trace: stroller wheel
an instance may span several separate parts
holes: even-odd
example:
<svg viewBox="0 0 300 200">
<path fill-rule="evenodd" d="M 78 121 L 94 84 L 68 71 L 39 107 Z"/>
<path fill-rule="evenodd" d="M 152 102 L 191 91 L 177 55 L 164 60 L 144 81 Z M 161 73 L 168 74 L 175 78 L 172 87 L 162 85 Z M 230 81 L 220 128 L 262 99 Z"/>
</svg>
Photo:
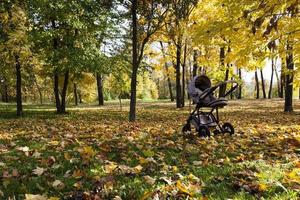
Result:
<svg viewBox="0 0 300 200">
<path fill-rule="evenodd" d="M 198 133 L 200 137 L 210 137 L 210 131 L 207 126 L 203 125 L 201 125 L 200 127 L 199 125 Z"/>
<path fill-rule="evenodd" d="M 188 123 L 187 124 L 186 123 L 182 129 L 182 133 L 184 134 L 188 134 L 186 133 L 191 132 L 191 125 L 192 124 Z"/>
<path fill-rule="evenodd" d="M 222 132 L 225 133 L 229 133 L 231 135 L 235 134 L 234 133 L 234 127 L 229 123 L 224 123 L 222 127 Z"/>
</svg>

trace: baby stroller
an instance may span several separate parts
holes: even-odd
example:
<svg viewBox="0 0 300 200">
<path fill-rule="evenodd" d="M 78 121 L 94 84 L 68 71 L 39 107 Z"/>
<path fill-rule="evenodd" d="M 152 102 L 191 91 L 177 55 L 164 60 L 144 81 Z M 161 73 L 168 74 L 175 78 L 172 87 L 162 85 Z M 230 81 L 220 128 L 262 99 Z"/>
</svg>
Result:
<svg viewBox="0 0 300 200">
<path fill-rule="evenodd" d="M 234 134 L 234 127 L 229 123 L 224 123 L 221 127 L 219 119 L 218 109 L 223 107 L 227 105 L 227 101 L 225 97 L 231 94 L 238 86 L 237 82 L 233 81 L 228 81 L 222 82 L 212 87 L 211 86 L 211 82 L 209 78 L 205 75 L 201 75 L 195 77 L 189 84 L 188 89 L 189 95 L 196 105 L 195 110 L 191 112 L 186 124 L 184 126 L 182 130 L 184 134 L 190 133 L 193 127 L 198 133 L 200 137 L 210 137 L 210 129 L 214 129 L 213 134 L 225 133 L 229 133 L 230 135 Z M 233 86 L 229 91 L 225 92 L 225 96 L 218 98 L 214 97 L 214 91 L 219 88 L 223 85 L 227 84 L 232 82 Z M 204 111 L 205 107 L 209 109 L 209 111 Z M 216 116 L 214 115 L 214 111 L 216 111 Z"/>
</svg>

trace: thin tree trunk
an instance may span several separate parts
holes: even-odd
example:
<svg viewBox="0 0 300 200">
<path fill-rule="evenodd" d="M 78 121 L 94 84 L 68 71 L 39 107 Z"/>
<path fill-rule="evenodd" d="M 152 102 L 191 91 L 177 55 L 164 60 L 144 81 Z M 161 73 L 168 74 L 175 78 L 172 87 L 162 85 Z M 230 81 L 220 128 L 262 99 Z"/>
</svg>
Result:
<svg viewBox="0 0 300 200">
<path fill-rule="evenodd" d="M 282 96 L 281 91 L 281 84 L 278 73 L 277 68 L 275 63 L 274 67 L 275 65 L 274 72 L 275 70 L 275 75 L 277 82 L 278 97 L 281 97 Z"/>
<path fill-rule="evenodd" d="M 183 54 L 184 58 L 183 56 L 184 61 L 183 59 L 182 72 L 182 107 L 186 106 L 185 105 L 185 90 L 186 84 L 185 86 L 186 66 L 187 50 L 187 40 L 185 40 L 184 49 L 184 56 Z"/>
<path fill-rule="evenodd" d="M 230 99 L 233 99 L 234 95 L 233 97 L 233 92 L 231 92 L 230 95 Z M 231 84 L 231 90 L 233 88 L 233 84 Z M 231 81 L 233 81 L 233 77 L 231 77 Z"/>
<path fill-rule="evenodd" d="M 286 66 L 288 71 L 285 77 L 285 98 L 284 111 L 287 112 L 292 112 L 293 110 L 293 75 L 292 73 L 294 69 L 293 50 L 292 45 L 288 42 L 287 41 L 286 58 Z"/>
<path fill-rule="evenodd" d="M 266 95 L 265 84 L 264 80 L 263 73 L 262 69 L 260 69 L 261 81 L 263 94 L 263 98 L 266 99 Z"/>
<path fill-rule="evenodd" d="M 132 16 L 132 26 L 133 30 L 132 35 L 132 67 L 131 86 L 131 91 L 130 104 L 130 108 L 129 121 L 131 121 L 131 122 L 136 120 L 136 90 L 137 80 L 138 60 L 138 52 L 137 41 L 138 43 L 137 36 L 137 0 L 132 0 L 132 10 L 131 8 Z"/>
<path fill-rule="evenodd" d="M 61 96 L 61 114 L 67 113 L 66 112 L 66 96 L 68 84 L 69 76 L 69 71 L 68 69 L 65 73 L 64 77 L 64 81 L 63 88 Z"/>
<path fill-rule="evenodd" d="M 197 74 L 198 66 L 197 59 L 198 55 L 197 54 L 197 50 L 193 50 L 193 76 L 194 78 Z"/>
<path fill-rule="evenodd" d="M 165 65 L 165 70 L 166 72 L 168 85 L 169 91 L 171 102 L 174 102 L 174 97 L 172 87 L 170 76 L 168 66 L 166 59 L 166 58 L 162 42 L 161 40 L 160 43 L 161 47 L 164 60 L 165 64 L 164 67 Z"/>
<path fill-rule="evenodd" d="M 180 81 L 181 75 L 180 71 L 181 57 L 181 51 L 182 45 L 181 36 L 179 36 L 178 39 L 178 44 L 176 46 L 176 106 L 177 108 L 181 108 L 182 107 L 181 86 L 181 79 Z"/>
<path fill-rule="evenodd" d="M 271 76 L 269 89 L 268 98 L 269 99 L 273 98 L 272 97 L 272 91 L 273 83 L 274 69 L 275 71 L 274 62 L 274 58 L 272 58 L 272 67 Z"/>
<path fill-rule="evenodd" d="M 256 88 L 256 99 L 259 99 L 260 97 L 259 85 L 259 81 L 257 73 L 257 70 L 255 70 L 255 74 Z"/>
<path fill-rule="evenodd" d="M 98 99 L 98 104 L 99 106 L 103 106 L 104 105 L 104 101 L 103 88 L 103 82 L 102 75 L 98 73 L 96 75 L 97 83 Z"/>
<path fill-rule="evenodd" d="M 38 84 L 36 78 L 36 77 L 33 73 L 33 79 L 36 86 L 39 94 L 40 103 L 42 106 L 43 102 L 43 98 L 41 89 Z"/>
<path fill-rule="evenodd" d="M 59 89 L 59 77 L 57 72 L 54 72 L 54 89 L 55 99 L 56 109 L 58 114 L 61 113 L 61 106 L 60 102 Z"/>
<path fill-rule="evenodd" d="M 4 97 L 3 95 L 3 101 L 7 103 L 9 102 L 8 87 L 8 85 L 5 78 L 4 83 L 4 95 L 3 93 Z"/>
<path fill-rule="evenodd" d="M 221 47 L 220 50 L 220 59 L 221 67 L 222 69 L 225 65 L 225 47 Z M 223 86 L 225 85 L 221 85 L 219 89 L 219 97 L 223 97 L 225 93 L 226 88 Z M 227 68 L 226 71 L 227 73 Z"/>
<path fill-rule="evenodd" d="M 78 92 L 79 104 L 82 104 L 83 103 L 82 98 L 81 91 L 79 90 Z"/>
<path fill-rule="evenodd" d="M 75 106 L 78 106 L 78 98 L 77 89 L 77 85 L 78 84 L 74 83 L 73 84 L 74 89 L 73 87 L 74 91 L 74 102 Z"/>
<path fill-rule="evenodd" d="M 21 85 L 22 87 L 21 78 L 21 65 L 19 60 L 19 56 L 17 54 L 15 57 L 16 76 L 16 93 L 17 109 L 17 116 L 22 116 L 23 112 L 22 103 L 22 96 Z"/>
<path fill-rule="evenodd" d="M 239 84 L 238 89 L 238 97 L 236 98 L 241 99 L 242 99 L 242 88 L 241 84 Z M 240 68 L 239 67 L 238 72 L 240 81 L 242 81 L 242 73 Z"/>
</svg>

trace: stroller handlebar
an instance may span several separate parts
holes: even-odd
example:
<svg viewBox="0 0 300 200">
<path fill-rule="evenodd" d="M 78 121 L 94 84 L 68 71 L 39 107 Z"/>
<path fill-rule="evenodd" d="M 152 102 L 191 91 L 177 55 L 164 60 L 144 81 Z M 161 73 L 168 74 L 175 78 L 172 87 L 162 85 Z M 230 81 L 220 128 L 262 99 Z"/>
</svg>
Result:
<svg viewBox="0 0 300 200">
<path fill-rule="evenodd" d="M 201 95 L 199 97 L 200 99 L 204 99 L 211 94 L 218 88 L 223 85 L 230 83 L 235 84 L 228 92 L 227 91 L 223 97 L 226 97 L 227 96 L 235 90 L 238 86 L 238 85 L 237 81 L 233 80 L 229 80 L 227 81 L 226 81 L 219 83 L 216 85 L 212 87 L 205 89 Z"/>
</svg>

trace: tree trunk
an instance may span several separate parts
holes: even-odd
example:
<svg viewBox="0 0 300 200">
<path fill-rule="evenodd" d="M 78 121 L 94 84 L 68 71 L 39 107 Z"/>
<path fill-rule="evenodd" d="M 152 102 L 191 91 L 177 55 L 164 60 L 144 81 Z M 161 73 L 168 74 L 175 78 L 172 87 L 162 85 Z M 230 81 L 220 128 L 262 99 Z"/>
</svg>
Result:
<svg viewBox="0 0 300 200">
<path fill-rule="evenodd" d="M 238 94 L 237 99 L 242 99 L 242 88 L 241 84 L 239 84 L 238 89 Z M 239 80 L 242 81 L 242 73 L 240 67 L 238 70 Z"/>
<path fill-rule="evenodd" d="M 234 97 L 233 92 L 231 92 L 230 95 L 230 99 L 233 99 Z M 231 84 L 231 89 L 233 89 L 233 84 Z M 233 81 L 233 77 L 231 77 L 231 81 Z"/>
<path fill-rule="evenodd" d="M 281 88 L 281 84 L 278 73 L 277 68 L 275 63 L 274 68 L 275 74 L 277 82 L 278 97 L 281 97 L 282 95 Z"/>
<path fill-rule="evenodd" d="M 35 74 L 33 74 L 33 79 L 36 86 L 39 94 L 40 104 L 42 105 L 43 104 L 43 100 L 42 91 L 37 82 Z"/>
<path fill-rule="evenodd" d="M 82 104 L 83 103 L 82 98 L 81 91 L 79 90 L 78 92 L 79 104 Z"/>
<path fill-rule="evenodd" d="M 138 60 L 138 50 L 137 28 L 137 0 L 132 0 L 132 7 L 131 11 L 132 15 L 132 29 L 133 27 L 132 36 L 132 67 L 131 86 L 130 106 L 129 122 L 130 120 L 131 122 L 136 120 L 136 90 L 137 80 Z"/>
<path fill-rule="evenodd" d="M 286 57 L 286 61 L 287 73 L 285 77 L 285 98 L 284 111 L 287 112 L 292 112 L 293 110 L 293 74 L 292 74 L 294 69 L 293 50 L 292 45 L 288 42 L 287 41 Z"/>
<path fill-rule="evenodd" d="M 274 73 L 275 67 L 274 62 L 274 58 L 272 58 L 272 68 L 271 75 L 270 84 L 269 88 L 268 99 L 271 99 L 272 98 L 272 94 L 273 80 Z"/>
<path fill-rule="evenodd" d="M 164 67 L 165 65 L 165 70 L 166 72 L 168 85 L 169 91 L 171 102 L 175 101 L 174 100 L 174 96 L 173 94 L 171 81 L 169 72 L 168 68 L 168 64 L 167 63 L 165 54 L 164 49 L 162 42 L 161 40 L 160 43 L 161 47 L 164 60 L 165 64 Z"/>
<path fill-rule="evenodd" d="M 180 81 L 181 76 L 180 69 L 181 60 L 181 56 L 182 40 L 180 35 L 178 38 L 178 44 L 176 46 L 176 106 L 177 108 L 181 108 L 182 107 L 181 86 L 181 79 Z"/>
<path fill-rule="evenodd" d="M 220 50 L 220 59 L 221 67 L 222 69 L 225 65 L 225 47 L 221 47 Z M 226 89 L 226 85 L 221 85 L 219 89 L 219 97 L 223 97 L 225 95 Z M 226 81 L 228 80 L 229 68 L 228 70 L 229 66 L 228 65 L 225 73 L 225 77 L 224 80 Z M 230 51 L 230 50 L 231 49 L 227 50 Z"/>
<path fill-rule="evenodd" d="M 256 88 L 256 99 L 259 99 L 260 97 L 259 85 L 259 81 L 257 73 L 257 70 L 255 70 L 255 74 Z"/>
<path fill-rule="evenodd" d="M 61 106 L 60 102 L 59 89 L 59 77 L 57 72 L 54 72 L 54 89 L 55 99 L 56 109 L 58 114 L 61 113 Z"/>
<path fill-rule="evenodd" d="M 78 100 L 77 87 L 77 83 L 73 83 L 74 91 L 74 102 L 75 106 L 78 106 Z"/>
<path fill-rule="evenodd" d="M 21 78 L 21 65 L 19 60 L 19 56 L 17 54 L 15 57 L 16 76 L 16 94 L 17 110 L 17 116 L 22 116 L 23 112 L 22 103 L 22 96 L 21 85 L 22 87 Z"/>
<path fill-rule="evenodd" d="M 193 53 L 193 76 L 194 78 L 197 74 L 198 66 L 197 59 L 198 55 L 197 54 L 197 50 L 194 50 Z"/>
<path fill-rule="evenodd" d="M 186 66 L 187 50 L 187 41 L 186 39 L 184 46 L 184 50 L 182 70 L 182 107 L 186 106 L 185 105 L 185 90 L 186 84 L 185 86 Z"/>
<path fill-rule="evenodd" d="M 167 79 L 169 91 L 171 102 L 174 102 L 174 97 L 172 87 L 171 81 L 167 65 L 167 63 L 165 63 L 165 67 L 167 75 Z"/>
<path fill-rule="evenodd" d="M 260 69 L 261 81 L 263 94 L 263 98 L 266 99 L 266 95 L 265 84 L 264 80 L 263 73 L 262 69 Z"/>
<path fill-rule="evenodd" d="M 64 114 L 66 113 L 66 96 L 68 84 L 69 76 L 69 71 L 68 69 L 65 73 L 64 77 L 64 81 L 63 88 L 61 96 L 61 110 L 60 110 L 61 112 L 59 113 Z"/>
<path fill-rule="evenodd" d="M 103 106 L 104 105 L 104 101 L 103 88 L 103 79 L 101 74 L 97 73 L 96 75 L 97 83 L 98 99 L 98 104 L 99 106 Z"/>
<path fill-rule="evenodd" d="M 284 58 L 281 58 L 281 67 L 280 80 L 280 84 L 281 90 L 280 88 L 281 94 L 280 98 L 284 98 L 285 90 L 284 92 L 285 88 L 285 76 L 284 72 L 285 68 L 286 68 L 284 64 L 285 62 Z"/>
</svg>

